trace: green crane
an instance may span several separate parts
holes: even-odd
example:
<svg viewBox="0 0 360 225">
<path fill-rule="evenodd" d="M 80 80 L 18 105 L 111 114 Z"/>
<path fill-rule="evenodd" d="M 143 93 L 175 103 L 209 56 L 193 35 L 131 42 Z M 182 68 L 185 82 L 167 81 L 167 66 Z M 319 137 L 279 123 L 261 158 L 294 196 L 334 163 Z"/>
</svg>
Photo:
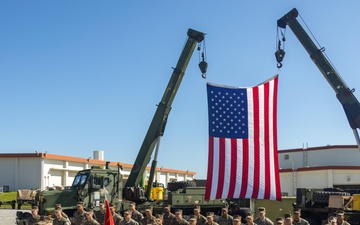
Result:
<svg viewBox="0 0 360 225">
<path fill-rule="evenodd" d="M 125 188 L 130 187 L 134 187 L 139 185 L 146 168 L 146 166 L 149 162 L 156 144 L 159 146 L 160 140 L 164 133 L 165 128 L 171 108 L 172 103 L 174 99 L 185 73 L 187 67 L 196 45 L 204 40 L 205 34 L 192 29 L 189 29 L 187 33 L 188 37 L 177 64 L 173 71 L 172 75 L 169 81 L 162 98 L 158 106 L 140 149 L 125 186 Z M 153 162 L 148 185 L 148 190 L 146 198 L 149 198 L 149 193 L 151 189 L 155 171 L 157 154 L 157 148 Z M 203 78 L 206 71 L 207 64 L 204 60 L 200 62 L 199 66 L 203 73 Z"/>
</svg>

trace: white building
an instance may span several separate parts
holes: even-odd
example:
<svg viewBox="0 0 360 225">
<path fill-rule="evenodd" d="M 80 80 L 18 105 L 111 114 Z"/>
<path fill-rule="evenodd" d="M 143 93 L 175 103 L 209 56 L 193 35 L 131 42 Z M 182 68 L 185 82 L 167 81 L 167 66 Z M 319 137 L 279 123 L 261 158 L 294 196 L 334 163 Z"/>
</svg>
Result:
<svg viewBox="0 0 360 225">
<path fill-rule="evenodd" d="M 341 188 L 360 189 L 360 151 L 357 145 L 340 145 L 338 146 L 329 146 L 281 150 L 278 152 L 280 170 L 281 188 L 283 193 L 292 196 L 296 196 L 296 188 Z"/>
<path fill-rule="evenodd" d="M 105 166 L 106 162 L 103 159 L 103 151 L 94 151 L 94 159 L 86 158 L 82 158 L 44 153 L 0 154 L 0 187 L 5 187 L 4 190 L 13 191 L 20 189 L 35 189 L 39 188 L 43 189 L 49 186 L 71 186 L 73 179 L 78 171 L 85 169 L 89 169 L 93 166 Z M 194 180 L 195 172 L 163 168 L 156 168 L 155 180 L 166 185 L 170 181 Z M 120 163 L 123 168 L 122 173 L 125 180 L 131 172 L 132 164 Z M 117 162 L 110 162 L 109 166 L 112 169 L 117 169 Z M 149 173 L 150 167 L 147 167 L 145 172 L 148 179 Z"/>
<path fill-rule="evenodd" d="M 360 189 L 360 151 L 356 145 L 340 145 L 338 146 L 329 146 L 306 148 L 279 150 L 278 157 L 279 161 L 281 185 L 282 192 L 289 196 L 296 196 L 296 188 L 328 188 L 333 187 Z M 4 186 L 8 187 L 9 191 L 14 191 L 18 189 L 29 189 L 44 188 L 48 186 L 70 186 L 77 171 L 90 168 L 95 165 L 105 165 L 106 161 L 102 160 L 101 152 L 95 151 L 93 159 L 80 158 L 74 157 L 43 153 L 13 154 L 0 154 L 0 187 Z M 170 181 L 177 181 L 190 180 L 194 179 L 195 172 L 162 168 L 156 168 L 155 180 L 166 185 Z M 120 163 L 123 167 L 122 173 L 126 180 L 132 168 L 131 164 Z M 110 168 L 117 169 L 117 162 L 110 162 Z M 146 177 L 148 177 L 150 168 L 148 166 L 146 172 Z"/>
</svg>

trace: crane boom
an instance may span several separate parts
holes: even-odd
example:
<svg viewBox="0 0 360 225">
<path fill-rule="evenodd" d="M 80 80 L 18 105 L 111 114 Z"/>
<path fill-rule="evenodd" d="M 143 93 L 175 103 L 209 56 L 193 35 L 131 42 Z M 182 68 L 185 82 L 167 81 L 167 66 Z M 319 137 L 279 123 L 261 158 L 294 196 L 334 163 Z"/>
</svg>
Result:
<svg viewBox="0 0 360 225">
<path fill-rule="evenodd" d="M 277 21 L 278 27 L 284 29 L 289 26 L 295 35 L 309 54 L 311 58 L 335 92 L 337 98 L 342 105 L 346 115 L 351 128 L 352 128 L 358 145 L 360 148 L 360 139 L 357 130 L 360 126 L 360 104 L 356 97 L 355 97 L 353 93 L 355 91 L 350 89 L 343 80 L 336 70 L 332 65 L 324 54 L 324 48 L 318 48 L 307 33 L 300 24 L 297 19 L 298 13 L 297 9 L 294 8 Z M 281 68 L 281 62 L 284 56 L 285 52 L 281 49 L 279 44 L 279 49 L 276 54 Z"/>
<path fill-rule="evenodd" d="M 197 43 L 203 41 L 205 34 L 192 29 L 189 29 L 187 33 L 188 37 L 177 64 L 173 71 L 172 75 L 169 81 L 162 98 L 158 106 L 140 149 L 128 179 L 124 187 L 131 187 L 138 186 L 140 182 L 147 165 L 153 152 L 155 146 L 159 137 L 163 135 L 164 131 L 171 108 L 172 103 L 174 99 L 183 77 L 186 69 Z"/>
</svg>

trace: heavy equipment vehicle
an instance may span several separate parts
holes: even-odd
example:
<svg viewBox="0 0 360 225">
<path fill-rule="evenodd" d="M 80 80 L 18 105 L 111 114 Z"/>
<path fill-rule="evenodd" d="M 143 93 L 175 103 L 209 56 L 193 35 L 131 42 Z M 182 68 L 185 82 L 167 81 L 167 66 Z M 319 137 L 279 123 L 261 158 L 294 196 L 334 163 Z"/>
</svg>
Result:
<svg viewBox="0 0 360 225">
<path fill-rule="evenodd" d="M 317 46 L 312 39 L 307 33 L 297 19 L 299 13 L 295 7 L 277 21 L 278 28 L 281 34 L 282 38 L 278 40 L 278 48 L 275 54 L 278 64 L 278 68 L 281 68 L 285 53 L 282 42 L 286 41 L 285 34 L 285 30 L 288 25 L 306 50 L 311 58 L 335 92 L 337 98 L 341 104 L 344 110 L 350 126 L 353 131 L 357 144 L 360 149 L 360 141 L 357 129 L 360 129 L 360 103 L 354 95 L 354 89 L 350 89 L 341 77 L 330 61 L 324 53 L 325 48 Z M 345 213 L 345 219 L 352 224 L 359 224 L 360 218 L 360 208 L 358 204 L 360 190 L 339 190 L 331 187 L 324 189 L 310 189 L 298 188 L 297 190 L 295 207 L 301 210 L 302 217 L 308 219 L 311 225 L 319 225 L 330 217 L 334 216 L 336 211 L 342 209 Z"/>
<path fill-rule="evenodd" d="M 192 210 L 195 204 L 199 205 L 205 210 L 220 211 L 223 206 L 228 205 L 227 201 L 223 199 L 208 201 L 204 201 L 205 187 L 195 187 L 187 182 L 173 184 L 172 187 L 178 187 L 169 192 L 167 201 L 151 198 L 151 187 L 161 188 L 161 185 L 153 184 L 154 177 L 160 140 L 163 135 L 173 101 L 183 78 L 187 67 L 196 45 L 198 45 L 197 49 L 201 50 L 201 44 L 204 40 L 205 34 L 189 28 L 187 33 L 188 37 L 177 64 L 172 74 L 164 93 L 151 122 L 127 181 L 124 183 L 120 164 L 117 169 L 110 169 L 108 162 L 105 168 L 97 167 L 80 171 L 77 174 L 70 189 L 64 190 L 52 190 L 38 191 L 36 198 L 39 211 L 41 215 L 50 215 L 53 213 L 55 204 L 61 204 L 64 212 L 71 217 L 76 208 L 76 203 L 80 201 L 84 202 L 85 208 L 91 208 L 97 210 L 100 202 L 105 200 L 105 198 L 116 205 L 116 210 L 121 211 L 127 208 L 130 201 L 137 202 L 137 207 L 141 209 L 148 205 L 152 205 L 159 213 L 164 203 L 170 203 L 176 208 L 181 208 L 185 210 Z M 140 184 L 147 165 L 154 151 L 156 145 L 155 155 L 152 163 L 149 180 L 147 191 Z M 202 60 L 199 65 L 203 78 L 206 76 L 207 64 L 203 53 L 201 54 Z M 29 214 L 18 212 L 18 224 L 21 224 Z"/>
</svg>

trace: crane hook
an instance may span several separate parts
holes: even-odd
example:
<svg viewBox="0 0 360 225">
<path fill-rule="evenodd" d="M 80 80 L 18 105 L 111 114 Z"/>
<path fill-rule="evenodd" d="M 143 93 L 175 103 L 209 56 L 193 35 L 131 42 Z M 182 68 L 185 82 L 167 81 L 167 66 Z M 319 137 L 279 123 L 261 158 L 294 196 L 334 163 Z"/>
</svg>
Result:
<svg viewBox="0 0 360 225">
<path fill-rule="evenodd" d="M 204 78 L 206 78 L 206 74 L 208 65 L 206 61 L 205 60 L 204 53 L 202 53 L 201 56 L 202 56 L 202 60 L 199 64 L 199 67 L 202 73 L 202 78 L 206 79 Z"/>
</svg>

